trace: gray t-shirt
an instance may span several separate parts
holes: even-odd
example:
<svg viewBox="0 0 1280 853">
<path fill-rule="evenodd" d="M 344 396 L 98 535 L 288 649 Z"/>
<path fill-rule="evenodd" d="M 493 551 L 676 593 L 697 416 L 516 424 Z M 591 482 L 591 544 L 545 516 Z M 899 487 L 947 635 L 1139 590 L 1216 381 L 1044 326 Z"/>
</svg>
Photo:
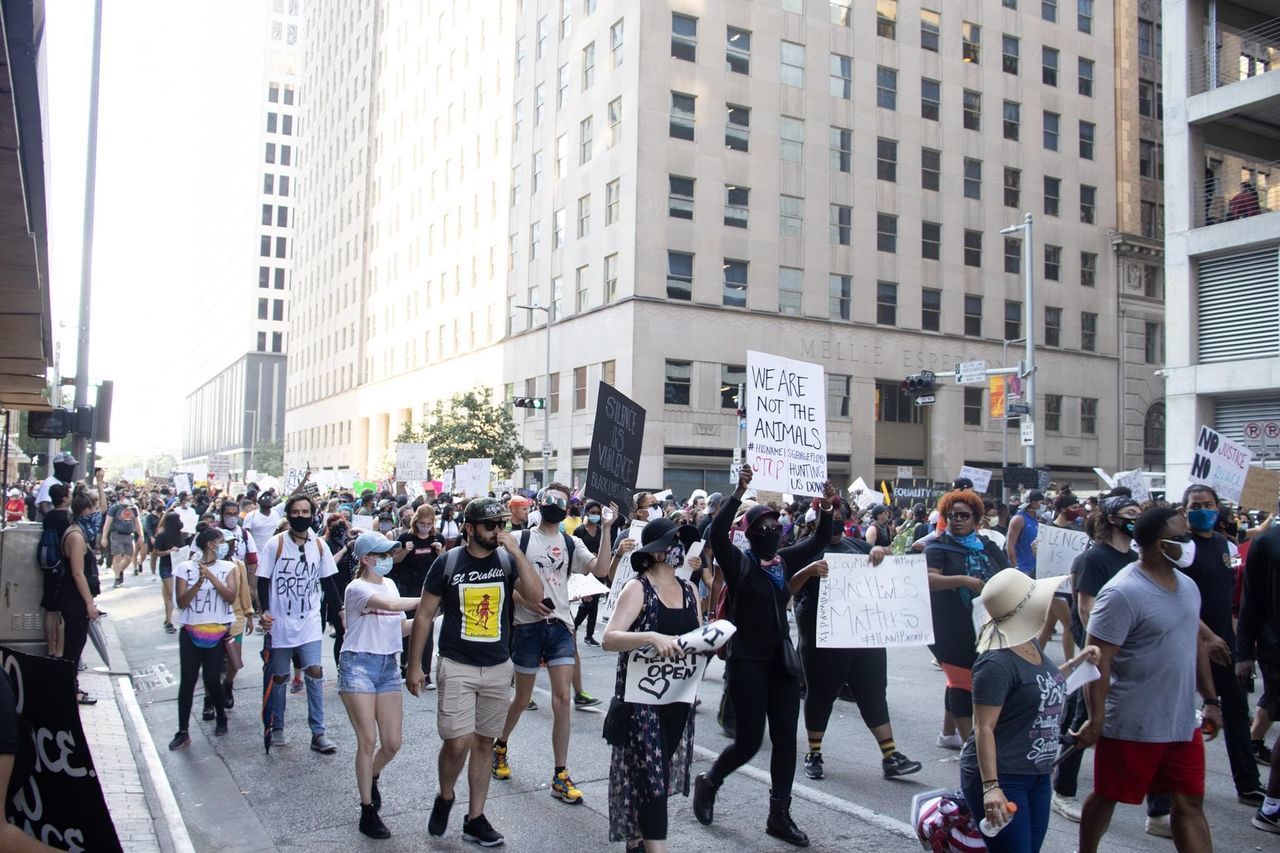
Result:
<svg viewBox="0 0 1280 853">
<path fill-rule="evenodd" d="M 1105 737 L 1114 739 L 1161 743 L 1190 741 L 1196 727 L 1196 678 L 1199 618 L 1201 598 L 1195 583 L 1182 572 L 1174 571 L 1178 586 L 1173 592 L 1154 582 L 1135 562 L 1121 570 L 1099 590 L 1087 631 L 1100 640 L 1120 646 L 1112 664 L 1112 678 L 1106 705 Z"/>
<path fill-rule="evenodd" d="M 1065 683 L 1057 668 L 1042 653 L 1040 665 L 1032 664 L 1010 649 L 1000 649 L 982 653 L 972 669 L 974 704 L 1000 707 L 1001 711 L 994 730 L 997 752 L 997 769 L 1000 774 L 1049 774 L 1058 753 L 1061 716 L 1066 697 Z M 970 737 L 961 755 L 961 771 L 978 772 L 974 739 Z"/>
</svg>

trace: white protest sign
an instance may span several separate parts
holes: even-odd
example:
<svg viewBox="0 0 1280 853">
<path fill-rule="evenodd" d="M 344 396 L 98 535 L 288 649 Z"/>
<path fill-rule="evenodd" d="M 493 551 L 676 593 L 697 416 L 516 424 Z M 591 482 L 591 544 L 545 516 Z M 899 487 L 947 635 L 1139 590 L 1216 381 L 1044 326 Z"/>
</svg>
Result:
<svg viewBox="0 0 1280 853">
<path fill-rule="evenodd" d="M 1206 484 L 1214 489 L 1222 500 L 1239 503 L 1245 480 L 1253 455 L 1250 450 L 1206 426 L 1202 426 L 1198 435 L 1189 475 L 1191 484 Z"/>
<path fill-rule="evenodd" d="M 924 555 L 887 556 L 879 566 L 872 566 L 866 555 L 826 553 L 823 558 L 828 563 L 829 575 L 820 582 L 817 615 L 817 646 L 821 648 L 876 648 L 926 645 L 934 641 L 931 608 Z"/>
<path fill-rule="evenodd" d="M 1141 503 L 1150 499 L 1150 492 L 1146 477 L 1141 469 L 1136 469 L 1132 471 L 1119 472 L 1115 475 L 1113 487 L 1120 486 L 1129 488 L 1132 494 L 1133 499 Z"/>
<path fill-rule="evenodd" d="M 629 581 L 638 577 L 631 564 L 630 554 L 627 554 L 619 561 L 610 590 L 603 604 L 603 612 L 602 616 L 606 619 L 610 617 L 625 586 Z"/>
<path fill-rule="evenodd" d="M 208 461 L 209 474 L 215 479 L 224 483 L 229 479 L 230 471 L 230 456 L 218 454 L 210 457 Z"/>
<path fill-rule="evenodd" d="M 428 471 L 427 459 L 428 455 L 428 445 L 424 443 L 406 443 L 402 442 L 396 444 L 395 467 L 396 479 L 403 481 L 420 481 L 427 479 Z"/>
<path fill-rule="evenodd" d="M 305 469 L 290 466 L 286 470 L 286 474 L 284 488 L 286 494 L 293 494 L 301 484 L 305 475 Z"/>
<path fill-rule="evenodd" d="M 190 494 L 192 490 L 192 483 L 190 475 L 185 472 L 177 472 L 173 474 L 174 488 L 175 492 L 179 494 L 183 492 Z M 193 523 L 191 532 L 195 532 Z"/>
<path fill-rule="evenodd" d="M 719 620 L 678 637 L 677 644 L 683 651 L 681 655 L 670 657 L 658 657 L 647 647 L 628 652 L 624 701 L 637 704 L 660 705 L 681 702 L 693 703 L 711 653 L 726 643 L 735 631 L 735 626 L 725 620 Z"/>
<path fill-rule="evenodd" d="M 1097 666 L 1084 660 L 1066 679 L 1065 688 L 1068 695 L 1088 683 L 1099 680 L 1101 676 L 1101 672 Z"/>
<path fill-rule="evenodd" d="M 455 469 L 449 469 L 442 474 L 442 486 L 445 493 L 452 494 L 455 492 Z"/>
<path fill-rule="evenodd" d="M 990 484 L 993 472 L 991 470 L 978 468 L 966 465 L 961 467 L 958 478 L 966 478 L 972 481 L 974 490 L 979 494 L 985 494 Z"/>
<path fill-rule="evenodd" d="M 146 475 L 143 468 L 126 468 L 123 473 L 123 478 L 131 482 L 135 482 L 144 479 Z"/>
<path fill-rule="evenodd" d="M 487 494 L 491 475 L 491 459 L 485 458 L 483 459 L 471 459 L 464 465 L 457 466 L 455 470 L 456 478 L 455 485 L 459 491 L 471 497 L 481 496 Z"/>
<path fill-rule="evenodd" d="M 1089 546 L 1089 536 L 1084 532 L 1076 529 L 1062 528 L 1042 523 L 1039 527 L 1036 543 L 1036 576 L 1041 579 L 1068 575 L 1075 558 Z"/>
<path fill-rule="evenodd" d="M 746 394 L 747 398 L 746 461 L 753 470 L 752 488 L 799 495 L 820 495 L 827 477 L 826 383 L 822 366 L 748 350 Z"/>
<path fill-rule="evenodd" d="M 373 525 L 374 517 L 367 515 L 352 515 L 352 526 L 357 529 L 373 531 Z"/>
<path fill-rule="evenodd" d="M 199 519 L 194 509 L 189 508 L 177 509 L 176 512 L 181 520 L 182 524 L 182 529 L 184 533 L 195 534 Z"/>
<path fill-rule="evenodd" d="M 425 491 L 420 481 L 409 481 L 405 483 L 405 490 L 406 494 L 410 499 L 414 499 L 425 494 Z"/>
<path fill-rule="evenodd" d="M 1095 473 L 1106 485 L 1109 489 L 1114 487 L 1116 484 L 1116 479 L 1106 473 L 1106 471 L 1099 467 L 1094 467 L 1092 469 Z"/>
<path fill-rule="evenodd" d="M 693 558 L 700 558 L 705 542 L 699 539 L 690 545 L 685 555 L 685 560 L 683 564 L 676 569 L 676 575 L 683 580 L 692 580 L 693 570 L 689 563 Z"/>
<path fill-rule="evenodd" d="M 567 585 L 567 590 L 570 601 L 578 601 L 584 598 L 609 593 L 610 589 L 594 576 L 589 574 L 574 574 L 569 577 Z"/>
</svg>

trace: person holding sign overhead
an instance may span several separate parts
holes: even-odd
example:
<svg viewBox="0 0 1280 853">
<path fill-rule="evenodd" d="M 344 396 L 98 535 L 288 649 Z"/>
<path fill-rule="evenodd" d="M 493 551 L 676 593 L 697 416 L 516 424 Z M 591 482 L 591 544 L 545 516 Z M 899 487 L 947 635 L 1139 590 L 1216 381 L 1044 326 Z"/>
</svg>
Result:
<svg viewBox="0 0 1280 853">
<path fill-rule="evenodd" d="M 675 569 L 685 563 L 685 550 L 698 539 L 695 527 L 678 527 L 668 519 L 657 519 L 646 525 L 631 560 L 638 577 L 626 583 L 603 637 L 603 649 L 620 652 L 611 714 L 625 714 L 625 739 L 621 745 L 614 745 L 610 770 L 610 841 L 626 841 L 627 851 L 666 851 L 669 794 L 688 794 L 693 747 L 694 722 L 691 703 L 643 704 L 625 703 L 628 652 L 648 645 L 656 655 L 668 657 L 678 653 L 677 637 L 699 627 L 699 598 L 692 584 L 675 576 Z M 689 561 L 695 570 L 701 566 L 696 556 Z"/>
</svg>

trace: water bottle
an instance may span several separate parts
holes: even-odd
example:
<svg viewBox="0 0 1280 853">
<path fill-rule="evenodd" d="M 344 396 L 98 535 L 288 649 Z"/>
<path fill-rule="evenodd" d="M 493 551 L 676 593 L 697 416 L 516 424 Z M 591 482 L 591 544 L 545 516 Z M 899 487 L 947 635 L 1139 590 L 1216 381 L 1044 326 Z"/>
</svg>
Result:
<svg viewBox="0 0 1280 853">
<path fill-rule="evenodd" d="M 993 837 L 1006 827 L 1012 819 L 1012 815 L 1017 812 L 1017 805 L 1013 802 L 1006 802 L 1006 811 L 1010 817 L 1005 823 L 998 827 L 991 824 L 985 816 L 980 822 L 979 825 L 980 832 L 987 837 Z"/>
</svg>

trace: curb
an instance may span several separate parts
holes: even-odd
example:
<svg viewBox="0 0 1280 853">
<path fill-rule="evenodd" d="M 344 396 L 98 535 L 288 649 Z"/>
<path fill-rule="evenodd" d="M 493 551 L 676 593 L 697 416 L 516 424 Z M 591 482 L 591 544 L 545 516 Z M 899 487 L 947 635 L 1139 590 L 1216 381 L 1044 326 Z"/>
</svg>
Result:
<svg viewBox="0 0 1280 853">
<path fill-rule="evenodd" d="M 167 837 L 169 845 L 162 844 L 162 848 L 179 853 L 194 853 L 194 847 L 189 837 L 183 817 L 138 703 L 130 677 L 117 677 L 118 694 L 130 735 L 138 744 L 136 756 L 146 784 L 150 790 L 152 803 L 159 808 L 159 819 L 152 815 L 157 828 L 158 841 Z"/>
</svg>

